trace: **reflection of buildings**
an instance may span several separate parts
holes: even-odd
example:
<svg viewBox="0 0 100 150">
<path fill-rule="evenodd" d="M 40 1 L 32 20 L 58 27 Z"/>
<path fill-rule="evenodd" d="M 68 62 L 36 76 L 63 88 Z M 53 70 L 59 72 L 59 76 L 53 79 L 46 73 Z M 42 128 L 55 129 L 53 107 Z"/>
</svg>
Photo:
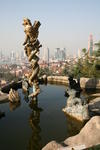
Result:
<svg viewBox="0 0 100 150">
<path fill-rule="evenodd" d="M 88 44 L 88 52 L 89 56 L 91 56 L 93 52 L 93 36 L 94 35 L 90 34 Z"/>
<path fill-rule="evenodd" d="M 37 103 L 37 101 L 31 100 L 30 105 L 30 109 L 31 107 L 32 111 L 30 115 L 29 121 L 32 131 L 32 135 L 29 141 L 28 149 L 31 150 L 41 150 L 41 144 L 42 146 L 41 142 L 41 138 L 40 135 L 41 129 L 39 124 L 40 122 L 40 111 L 43 109 L 38 108 Z"/>
</svg>

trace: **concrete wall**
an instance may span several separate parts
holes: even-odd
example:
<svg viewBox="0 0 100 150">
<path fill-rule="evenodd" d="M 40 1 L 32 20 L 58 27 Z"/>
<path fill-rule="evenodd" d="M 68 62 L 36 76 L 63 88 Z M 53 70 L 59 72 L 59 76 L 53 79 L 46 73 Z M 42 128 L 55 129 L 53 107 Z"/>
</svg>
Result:
<svg viewBox="0 0 100 150">
<path fill-rule="evenodd" d="M 50 83 L 54 83 L 61 84 L 68 85 L 69 81 L 68 83 L 68 77 L 64 76 L 48 76 L 47 78 L 47 82 Z"/>
<path fill-rule="evenodd" d="M 100 89 L 100 79 L 98 79 L 92 78 L 94 79 L 90 78 L 80 78 L 80 84 L 82 88 L 91 89 L 96 89 L 94 88 L 99 89 Z M 68 82 L 68 77 L 64 76 L 48 76 L 47 79 L 48 83 L 54 83 L 68 85 L 69 81 Z"/>
</svg>

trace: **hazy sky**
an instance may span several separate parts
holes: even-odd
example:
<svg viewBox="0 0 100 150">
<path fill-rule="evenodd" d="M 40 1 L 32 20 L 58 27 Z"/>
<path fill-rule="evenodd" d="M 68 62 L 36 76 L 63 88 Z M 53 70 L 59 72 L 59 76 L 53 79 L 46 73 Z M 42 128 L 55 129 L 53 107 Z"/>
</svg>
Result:
<svg viewBox="0 0 100 150">
<path fill-rule="evenodd" d="M 73 54 L 77 53 L 79 47 L 80 48 L 88 47 L 88 38 L 90 33 L 92 33 L 94 38 L 94 41 L 99 41 L 100 39 L 100 0 L 0 0 L 0 20 L 1 18 L 0 25 L 0 49 L 7 51 L 11 51 L 12 50 L 17 51 L 21 51 L 24 49 L 22 45 L 24 41 L 24 29 L 22 25 L 23 18 L 26 17 L 30 18 L 33 23 L 35 19 L 36 20 L 39 20 L 41 23 L 39 38 L 40 42 L 42 43 L 44 47 L 49 47 L 51 52 L 52 51 L 57 47 L 66 47 L 69 53 L 73 53 Z"/>
</svg>

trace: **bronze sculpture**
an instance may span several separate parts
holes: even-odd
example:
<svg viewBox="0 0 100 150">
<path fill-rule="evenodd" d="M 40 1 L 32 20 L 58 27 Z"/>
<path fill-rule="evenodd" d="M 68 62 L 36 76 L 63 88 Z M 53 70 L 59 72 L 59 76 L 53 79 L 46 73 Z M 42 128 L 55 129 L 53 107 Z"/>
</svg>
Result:
<svg viewBox="0 0 100 150">
<path fill-rule="evenodd" d="M 39 28 L 41 24 L 39 21 L 35 21 L 33 25 L 32 25 L 31 21 L 27 18 L 24 18 L 23 20 L 23 24 L 25 29 L 24 31 L 26 35 L 25 40 L 23 44 L 25 46 L 24 49 L 29 61 L 31 65 L 32 70 L 28 77 L 28 80 L 29 86 L 33 87 L 33 93 L 28 96 L 31 97 L 36 97 L 40 92 L 38 77 L 39 69 L 39 63 L 38 65 L 39 58 L 38 56 L 39 48 L 42 47 L 42 46 L 39 41 L 38 39 L 39 29 Z"/>
</svg>

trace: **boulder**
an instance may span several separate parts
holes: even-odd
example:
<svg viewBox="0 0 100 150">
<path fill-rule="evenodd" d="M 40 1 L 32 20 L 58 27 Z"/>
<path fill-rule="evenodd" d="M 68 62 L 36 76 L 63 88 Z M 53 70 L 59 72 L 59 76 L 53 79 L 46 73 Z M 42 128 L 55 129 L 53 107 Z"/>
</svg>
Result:
<svg viewBox="0 0 100 150">
<path fill-rule="evenodd" d="M 91 117 L 96 115 L 100 115 L 100 97 L 98 97 L 94 99 L 89 103 L 88 109 L 89 107 L 89 112 Z"/>
<path fill-rule="evenodd" d="M 74 136 L 67 138 L 64 142 L 60 143 L 55 142 L 57 141 L 53 141 L 47 144 L 42 150 L 65 150 L 63 149 L 68 150 L 73 150 L 71 149 L 80 150 L 86 149 L 91 147 L 95 147 L 99 149 L 100 147 L 100 116 L 94 116 L 96 117 L 92 117 L 85 125 L 81 130 L 80 133 Z"/>
<path fill-rule="evenodd" d="M 94 116 L 96 117 L 92 117 L 86 124 L 82 129 L 79 134 L 75 135 L 77 136 L 70 137 L 63 142 L 67 145 L 73 146 L 84 145 L 88 148 L 88 147 L 92 147 L 92 146 L 100 144 L 100 116 Z"/>
<path fill-rule="evenodd" d="M 66 107 L 62 109 L 64 112 L 66 114 L 72 117 L 78 119 L 76 120 L 84 121 L 89 119 L 89 116 L 88 105 L 84 104 L 87 102 L 83 102 L 85 101 L 81 98 L 83 97 L 76 97 L 76 93 L 77 91 L 73 89 L 68 89 L 67 92 L 69 96 L 67 100 L 67 102 Z"/>
<path fill-rule="evenodd" d="M 68 115 L 78 120 L 83 122 L 84 121 L 88 120 L 89 118 L 88 105 L 83 105 L 85 106 L 79 105 L 74 105 L 71 107 L 66 107 L 62 109 L 66 115 Z"/>
<path fill-rule="evenodd" d="M 63 148 L 63 146 L 55 141 L 51 141 L 51 142 L 47 144 L 44 148 L 41 149 L 43 150 L 57 150 L 59 148 Z"/>
</svg>

